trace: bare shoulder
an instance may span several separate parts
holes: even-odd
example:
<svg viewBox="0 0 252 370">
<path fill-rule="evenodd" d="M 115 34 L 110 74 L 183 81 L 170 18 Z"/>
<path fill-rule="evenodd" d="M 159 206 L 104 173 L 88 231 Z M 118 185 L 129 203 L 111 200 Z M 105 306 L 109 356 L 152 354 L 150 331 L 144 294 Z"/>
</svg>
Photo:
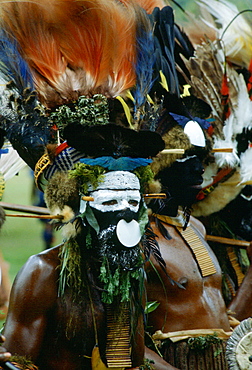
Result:
<svg viewBox="0 0 252 370">
<path fill-rule="evenodd" d="M 46 272 L 47 275 L 50 270 L 55 270 L 55 269 L 59 263 L 58 253 L 59 253 L 59 246 L 52 248 L 44 251 L 38 254 L 30 256 L 26 263 L 24 265 L 19 272 L 17 276 L 18 277 L 22 276 L 22 275 L 26 274 L 29 276 L 40 272 L 41 273 Z"/>
<path fill-rule="evenodd" d="M 47 299 L 51 299 L 56 296 L 57 289 L 58 271 L 59 259 L 58 257 L 59 247 L 54 247 L 54 248 L 44 251 L 38 254 L 34 255 L 29 258 L 25 264 L 18 273 L 14 281 L 12 289 L 11 296 L 10 305 L 12 301 L 17 299 L 24 302 L 28 300 L 32 300 L 41 299 L 44 301 Z"/>
<path fill-rule="evenodd" d="M 59 270 L 57 267 L 59 263 L 58 254 L 60 248 L 56 247 L 30 257 L 18 273 L 14 281 L 11 291 L 8 313 L 4 329 L 4 333 L 6 337 L 6 348 L 13 353 L 25 353 L 36 358 L 38 351 L 40 342 L 43 338 L 43 333 L 45 329 L 48 317 L 54 313 L 57 309 L 58 291 L 57 287 Z"/>
</svg>

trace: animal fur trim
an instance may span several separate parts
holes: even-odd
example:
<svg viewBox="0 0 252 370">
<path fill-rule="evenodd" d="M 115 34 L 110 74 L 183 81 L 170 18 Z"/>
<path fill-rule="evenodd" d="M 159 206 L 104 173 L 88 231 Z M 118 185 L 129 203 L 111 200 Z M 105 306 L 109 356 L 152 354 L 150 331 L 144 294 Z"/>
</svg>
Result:
<svg viewBox="0 0 252 370">
<path fill-rule="evenodd" d="M 237 170 L 228 180 L 223 183 L 218 185 L 205 199 L 194 204 L 192 208 L 192 215 L 196 217 L 203 217 L 208 216 L 213 213 L 217 212 L 224 208 L 227 204 L 237 197 L 245 185 L 239 185 L 235 186 L 233 182 L 240 183 L 240 174 Z"/>
<path fill-rule="evenodd" d="M 188 150 L 187 149 L 191 148 L 191 144 L 188 136 L 184 133 L 183 128 L 179 126 L 175 126 L 162 137 L 162 138 L 165 142 L 165 149 L 175 149 L 175 148 Z M 184 155 L 178 154 L 163 154 L 159 153 L 157 157 L 155 157 L 151 166 L 152 171 L 156 174 L 163 169 L 172 165 L 172 163 L 183 156 Z"/>
<path fill-rule="evenodd" d="M 53 214 L 56 212 L 62 211 L 67 204 L 75 212 L 79 207 L 79 189 L 77 181 L 73 178 L 69 178 L 68 173 L 66 172 L 56 172 L 49 181 L 45 190 L 45 201 L 49 209 Z"/>
<path fill-rule="evenodd" d="M 75 237 L 78 232 L 78 225 L 77 220 L 73 221 L 76 215 L 79 211 L 80 198 L 79 195 L 79 188 L 76 179 L 70 178 L 69 177 L 67 172 L 56 172 L 49 181 L 47 186 L 45 190 L 45 201 L 49 209 L 51 214 L 55 215 L 59 214 L 65 217 L 60 221 L 64 225 L 61 230 L 62 230 L 62 237 L 67 240 Z"/>
</svg>

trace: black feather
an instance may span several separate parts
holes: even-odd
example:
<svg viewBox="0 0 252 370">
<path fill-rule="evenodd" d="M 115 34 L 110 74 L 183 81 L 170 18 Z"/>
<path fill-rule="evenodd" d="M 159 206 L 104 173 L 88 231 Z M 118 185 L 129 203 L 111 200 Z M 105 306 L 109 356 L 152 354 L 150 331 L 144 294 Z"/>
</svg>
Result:
<svg viewBox="0 0 252 370">
<path fill-rule="evenodd" d="M 171 240 L 172 238 L 168 231 L 163 225 L 161 221 L 156 217 L 155 220 L 156 225 L 160 232 L 163 237 L 167 240 Z"/>
<path fill-rule="evenodd" d="M 72 124 L 67 126 L 66 126 L 63 133 L 64 139 L 66 139 L 68 144 L 86 155 L 93 157 L 110 156 L 117 158 L 121 157 L 144 158 L 152 157 L 158 154 L 158 152 L 164 149 L 165 145 L 164 141 L 158 133 L 144 130 L 140 131 L 125 128 L 116 124 L 98 125 L 90 127 L 84 126 L 80 124 Z"/>
<path fill-rule="evenodd" d="M 146 229 L 142 244 L 144 248 L 144 252 L 145 256 L 149 258 L 150 254 L 152 254 L 157 262 L 158 262 L 160 266 L 172 285 L 176 285 L 180 288 L 185 289 L 182 285 L 171 278 L 167 272 L 166 267 L 166 263 L 161 254 L 159 246 L 157 240 L 156 241 L 157 236 L 153 231 L 151 227 L 150 223 L 149 223 Z"/>
<path fill-rule="evenodd" d="M 48 122 L 48 118 L 45 116 L 41 116 L 38 111 L 34 110 L 32 114 L 26 114 L 25 109 L 17 112 L 17 110 L 13 116 L 11 115 L 0 116 L 0 123 L 1 127 L 6 133 L 6 137 L 11 143 L 13 147 L 24 161 L 34 170 L 37 162 L 44 153 L 48 143 L 52 143 L 55 141 L 54 132 L 51 128 L 51 124 Z"/>
<path fill-rule="evenodd" d="M 161 70 L 166 78 L 168 85 L 170 93 L 175 94 L 179 97 L 179 83 L 175 66 L 174 52 L 175 42 L 174 20 L 173 9 L 168 6 L 161 9 L 155 8 L 153 12 L 150 16 L 151 21 L 153 25 L 153 30 L 155 46 L 155 55 L 154 76 L 153 80 L 157 79 L 153 86 L 152 92 L 155 92 L 160 98 L 163 93 L 163 89 L 159 83 L 159 74 Z"/>
<path fill-rule="evenodd" d="M 163 270 L 166 271 L 166 264 L 160 252 L 159 246 L 157 240 L 156 241 L 157 236 L 153 231 L 151 227 L 150 223 L 148 223 L 142 243 L 144 248 L 144 252 L 145 256 L 149 258 L 150 254 L 152 254 Z"/>
</svg>

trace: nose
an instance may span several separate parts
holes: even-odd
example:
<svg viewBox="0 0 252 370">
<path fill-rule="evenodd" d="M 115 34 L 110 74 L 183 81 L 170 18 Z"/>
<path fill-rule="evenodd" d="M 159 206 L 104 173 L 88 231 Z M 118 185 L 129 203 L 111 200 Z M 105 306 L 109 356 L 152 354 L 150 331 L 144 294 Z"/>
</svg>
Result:
<svg viewBox="0 0 252 370">
<path fill-rule="evenodd" d="M 131 222 L 134 218 L 135 215 L 134 212 L 133 212 L 128 208 L 126 208 L 117 214 L 117 218 L 118 220 L 122 219 L 126 221 L 127 223 Z"/>
</svg>

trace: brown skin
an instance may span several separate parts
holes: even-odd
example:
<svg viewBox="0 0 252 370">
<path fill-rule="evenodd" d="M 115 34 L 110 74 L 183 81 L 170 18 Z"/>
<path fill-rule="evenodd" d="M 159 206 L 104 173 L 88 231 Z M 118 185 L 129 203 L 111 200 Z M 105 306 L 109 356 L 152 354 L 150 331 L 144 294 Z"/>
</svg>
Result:
<svg viewBox="0 0 252 370">
<path fill-rule="evenodd" d="M 252 241 L 247 249 L 247 253 L 250 263 L 250 265 L 248 269 L 244 279 L 236 295 L 233 300 L 228 307 L 234 317 L 240 321 L 252 316 L 252 304 L 251 306 L 252 298 Z"/>
<path fill-rule="evenodd" d="M 87 297 L 80 306 L 73 303 L 67 293 L 65 305 L 57 295 L 58 270 L 59 260 L 58 256 L 59 248 L 55 247 L 30 258 L 18 274 L 14 283 L 11 295 L 9 312 L 5 326 L 4 334 L 6 338 L 2 352 L 7 349 L 12 355 L 16 354 L 29 356 L 41 370 L 50 370 L 67 369 L 76 370 L 82 368 L 91 369 L 90 357 L 95 344 L 95 340 L 90 303 Z M 91 289 L 94 305 L 97 329 L 101 343 L 104 337 L 104 329 L 106 325 L 103 305 L 100 299 L 100 292 L 95 289 Z M 133 348 L 133 367 L 138 366 L 142 363 L 143 351 L 143 333 L 142 320 L 139 320 L 139 325 L 135 339 L 135 348 Z M 155 362 L 155 369 L 160 370 L 175 370 L 151 350 L 146 349 L 146 355 Z M 76 336 L 69 340 L 65 334 L 68 320 L 72 312 L 77 319 Z M 0 354 L 0 361 L 8 360 L 8 353 L 6 357 Z"/>
<path fill-rule="evenodd" d="M 156 261 L 152 258 L 152 262 L 157 270 L 164 284 L 165 288 L 160 284 L 160 279 L 151 264 L 147 265 L 147 280 L 148 278 L 147 291 L 148 301 L 157 301 L 160 303 L 157 309 L 148 315 L 148 325 L 153 334 L 158 329 L 167 332 L 196 329 L 223 328 L 226 332 L 230 330 L 225 304 L 221 292 L 221 271 L 217 260 L 214 254 L 204 239 L 204 227 L 199 221 L 191 216 L 191 224 L 197 231 L 202 241 L 206 246 L 216 267 L 217 273 L 206 277 L 202 277 L 197 264 L 190 250 L 176 230 L 173 226 L 163 223 L 169 232 L 172 238 L 169 242 L 161 235 L 154 222 L 151 223 L 154 233 L 158 236 L 157 240 L 163 257 L 167 265 L 167 272 L 172 279 L 182 284 L 185 290 L 171 283 Z"/>
<path fill-rule="evenodd" d="M 10 302 L 9 314 L 6 321 L 4 334 L 6 338 L 4 347 L 13 354 L 27 354 L 42 370 L 79 369 L 84 363 L 85 369 L 91 369 L 89 359 L 82 357 L 83 353 L 87 356 L 91 356 L 95 342 L 89 301 L 84 302 L 82 307 L 75 306 L 67 295 L 66 305 L 62 305 L 62 301 L 57 295 L 58 266 L 59 262 L 58 253 L 58 246 L 30 258 L 18 275 L 13 286 Z M 158 236 L 158 241 L 162 255 L 167 264 L 167 271 L 174 280 L 184 284 L 186 289 L 182 289 L 171 284 L 154 259 L 152 260 L 166 287 L 166 296 L 159 279 L 150 264 L 146 266 L 148 277 L 147 292 L 149 301 L 157 301 L 161 304 L 147 319 L 152 332 L 162 329 L 164 332 L 191 329 L 221 328 L 229 332 L 230 328 L 224 302 L 221 295 L 221 272 L 217 261 L 213 253 L 206 243 L 217 270 L 217 273 L 211 276 L 202 278 L 197 265 L 190 251 L 173 226 L 165 224 L 172 238 L 169 242 L 161 236 L 154 223 L 152 223 L 153 230 Z M 92 290 L 93 297 L 95 301 L 96 320 L 98 331 L 102 335 L 105 326 L 104 315 L 104 308 L 99 298 L 99 292 Z M 70 312 L 75 312 L 78 319 L 76 337 L 69 341 L 65 336 L 66 327 Z M 150 350 L 146 349 L 145 356 L 155 361 L 155 368 L 159 370 L 174 370 L 175 368 L 168 364 Z M 204 227 L 197 219 L 191 218 L 191 224 L 197 228 L 199 234 L 204 242 Z M 80 345 L 80 340 L 85 337 L 85 351 Z M 57 332 L 57 323 L 61 323 L 60 332 Z M 132 366 L 138 366 L 137 357 Z"/>
<path fill-rule="evenodd" d="M 1 251 L 0 254 L 0 268 L 1 272 L 0 273 L 1 277 L 0 292 L 0 319 L 2 320 L 6 318 L 8 308 L 9 298 L 11 288 L 11 284 L 9 276 L 9 264 L 4 260 Z"/>
<path fill-rule="evenodd" d="M 78 369 L 82 368 L 91 369 L 90 358 L 95 342 L 91 309 L 88 297 L 84 299 L 82 304 L 73 303 L 68 292 L 64 303 L 57 295 L 58 285 L 57 286 L 59 260 L 58 256 L 59 248 L 55 247 L 30 258 L 18 275 L 13 286 L 11 295 L 9 313 L 6 322 L 4 334 L 6 338 L 5 347 L 13 354 L 24 354 L 31 357 L 34 362 L 42 369 L 52 370 L 63 369 Z M 99 334 L 104 335 L 103 328 L 106 326 L 104 312 L 104 308 L 99 298 L 100 293 L 93 289 L 91 293 L 93 298 L 97 329 Z M 72 312 L 76 320 L 76 334 L 74 338 L 66 339 L 66 333 L 67 323 Z M 82 338 L 85 338 L 82 344 Z"/>
</svg>

